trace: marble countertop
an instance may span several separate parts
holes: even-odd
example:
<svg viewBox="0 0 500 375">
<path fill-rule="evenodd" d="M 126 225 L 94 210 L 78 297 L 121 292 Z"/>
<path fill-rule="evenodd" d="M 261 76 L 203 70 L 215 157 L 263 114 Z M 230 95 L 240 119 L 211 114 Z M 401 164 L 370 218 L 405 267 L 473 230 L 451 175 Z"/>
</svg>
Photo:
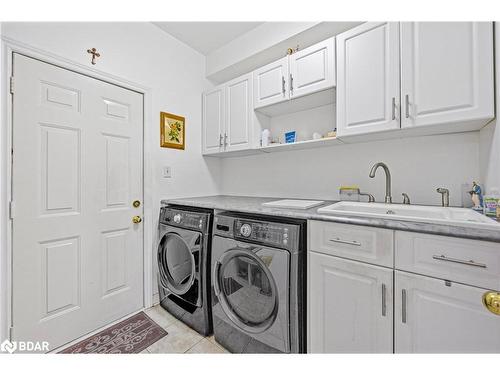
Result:
<svg viewBox="0 0 500 375">
<path fill-rule="evenodd" d="M 205 208 L 226 211 L 233 211 L 247 213 L 269 215 L 302 219 L 326 221 L 357 225 L 378 227 L 396 230 L 408 231 L 464 238 L 490 241 L 500 243 L 500 229 L 479 229 L 452 225 L 434 224 L 412 221 L 406 221 L 390 219 L 356 217 L 352 216 L 318 214 L 318 208 L 335 203 L 335 201 L 325 201 L 322 205 L 307 209 L 299 209 L 277 208 L 267 207 L 262 205 L 263 203 L 278 200 L 283 198 L 273 198 L 218 195 L 216 196 L 209 196 L 161 200 L 162 205 L 169 204 Z"/>
</svg>

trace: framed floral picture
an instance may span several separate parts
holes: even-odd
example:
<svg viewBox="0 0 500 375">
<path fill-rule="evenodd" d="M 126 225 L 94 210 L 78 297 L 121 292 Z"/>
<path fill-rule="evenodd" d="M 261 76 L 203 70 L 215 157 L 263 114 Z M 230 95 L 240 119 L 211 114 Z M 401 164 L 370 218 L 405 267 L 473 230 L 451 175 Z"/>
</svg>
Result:
<svg viewBox="0 0 500 375">
<path fill-rule="evenodd" d="M 160 147 L 179 149 L 184 150 L 185 148 L 185 118 L 183 117 L 164 112 L 160 112 Z"/>
</svg>

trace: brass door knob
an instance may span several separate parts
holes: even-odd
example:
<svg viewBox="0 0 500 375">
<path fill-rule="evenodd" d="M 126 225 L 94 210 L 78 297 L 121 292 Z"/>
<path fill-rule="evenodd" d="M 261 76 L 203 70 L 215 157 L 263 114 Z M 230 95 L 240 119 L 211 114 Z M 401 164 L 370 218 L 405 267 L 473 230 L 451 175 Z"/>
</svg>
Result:
<svg viewBox="0 0 500 375">
<path fill-rule="evenodd" d="M 490 291 L 491 292 L 486 292 L 483 296 L 483 303 L 488 310 L 492 313 L 498 315 L 500 315 L 500 292 L 496 292 Z"/>
<path fill-rule="evenodd" d="M 142 218 L 139 216 L 134 216 L 132 219 L 133 223 L 136 224 L 140 223 L 142 222 Z"/>
</svg>

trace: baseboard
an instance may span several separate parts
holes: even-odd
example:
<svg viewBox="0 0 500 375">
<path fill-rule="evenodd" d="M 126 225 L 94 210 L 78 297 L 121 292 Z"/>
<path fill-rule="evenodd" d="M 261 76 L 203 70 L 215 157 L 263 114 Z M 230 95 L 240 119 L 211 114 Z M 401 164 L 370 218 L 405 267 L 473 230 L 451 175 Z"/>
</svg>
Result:
<svg viewBox="0 0 500 375">
<path fill-rule="evenodd" d="M 159 298 L 159 294 L 158 293 L 154 293 L 156 294 L 153 294 L 152 302 L 153 306 L 156 305 L 158 305 L 160 302 Z"/>
</svg>

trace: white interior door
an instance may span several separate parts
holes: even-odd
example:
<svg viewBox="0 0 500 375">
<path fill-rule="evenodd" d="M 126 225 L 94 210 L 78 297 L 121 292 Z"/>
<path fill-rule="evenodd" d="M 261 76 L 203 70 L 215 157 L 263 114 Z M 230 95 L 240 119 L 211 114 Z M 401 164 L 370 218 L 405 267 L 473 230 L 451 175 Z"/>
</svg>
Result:
<svg viewBox="0 0 500 375">
<path fill-rule="evenodd" d="M 289 99 L 289 85 L 288 87 L 289 76 L 288 55 L 276 61 L 258 69 L 253 72 L 254 86 L 254 108 L 258 108 L 285 101 Z"/>
<path fill-rule="evenodd" d="M 391 353 L 393 349 L 393 317 L 392 290 L 393 270 L 321 254 L 310 252 L 309 259 L 309 283 L 308 287 L 309 301 L 309 351 L 313 353 Z"/>
<path fill-rule="evenodd" d="M 295 98 L 333 87 L 335 84 L 335 38 L 333 37 L 328 39 L 293 54 L 289 56 L 290 66 L 290 97 Z"/>
<path fill-rule="evenodd" d="M 250 142 L 253 123 L 252 121 L 253 117 L 252 98 L 253 93 L 252 89 L 253 85 L 252 78 L 252 74 L 250 73 L 226 83 L 226 137 L 225 147 L 226 151 L 232 151 L 251 148 Z"/>
<path fill-rule="evenodd" d="M 339 137 L 385 131 L 400 128 L 399 113 L 400 97 L 399 24 L 388 22 L 368 22 L 336 36 L 337 42 L 337 128 Z"/>
<path fill-rule="evenodd" d="M 500 353 L 500 316 L 493 314 L 483 304 L 483 296 L 488 290 L 453 282 L 449 283 L 442 280 L 399 271 L 395 271 L 395 353 Z"/>
<path fill-rule="evenodd" d="M 451 126 L 461 122 L 482 120 L 477 123 L 483 127 L 485 119 L 494 118 L 494 75 L 493 52 L 493 26 L 491 22 L 407 22 L 401 24 L 401 56 L 402 128 L 450 123 Z"/>
<path fill-rule="evenodd" d="M 122 88 L 15 53 L 14 57 L 13 132 L 13 291 L 13 340 L 48 340 L 51 350 L 80 336 L 139 309 L 143 306 L 143 224 L 132 224 L 132 216 L 142 215 L 142 168 L 143 98 L 141 94 Z M 139 208 L 132 205 L 134 199 L 141 202 Z"/>
</svg>

